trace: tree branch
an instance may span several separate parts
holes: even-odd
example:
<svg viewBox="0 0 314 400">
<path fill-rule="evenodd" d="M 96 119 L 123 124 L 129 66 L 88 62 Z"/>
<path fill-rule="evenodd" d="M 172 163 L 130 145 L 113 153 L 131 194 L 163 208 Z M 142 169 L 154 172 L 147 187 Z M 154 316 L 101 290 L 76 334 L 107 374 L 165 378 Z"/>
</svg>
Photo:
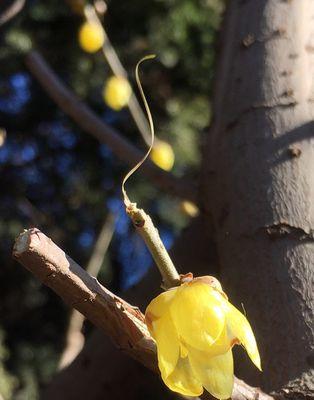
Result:
<svg viewBox="0 0 314 400">
<path fill-rule="evenodd" d="M 32 228 L 21 233 L 17 239 L 13 251 L 13 257 L 17 260 L 38 278 L 42 282 L 56 292 L 65 302 L 79 311 L 93 323 L 107 334 L 120 349 L 152 370 L 157 370 L 155 359 L 155 345 L 146 327 L 143 314 L 137 309 L 105 288 L 69 257 L 50 239 L 36 228 Z"/>
<path fill-rule="evenodd" d="M 79 127 L 103 143 L 105 143 L 120 160 L 127 163 L 128 165 L 133 166 L 142 158 L 141 152 L 114 129 L 105 123 L 69 89 L 65 86 L 39 53 L 35 51 L 28 53 L 25 60 L 27 67 L 48 94 L 62 110 L 76 122 Z M 197 190 L 194 184 L 186 181 L 186 178 L 178 178 L 167 172 L 160 169 L 148 160 L 141 171 L 147 176 L 159 187 L 169 193 L 184 199 L 188 199 L 197 203 Z"/>
<path fill-rule="evenodd" d="M 119 58 L 114 48 L 102 23 L 98 14 L 95 9 L 95 3 L 93 6 L 88 3 L 85 7 L 85 14 L 87 21 L 93 22 L 94 21 L 102 27 L 105 36 L 105 40 L 103 45 L 102 50 L 103 55 L 114 75 L 123 77 L 129 81 L 128 75 Z M 132 93 L 127 106 L 128 106 L 131 115 L 146 144 L 150 147 L 151 137 L 150 130 L 148 122 L 144 113 L 133 91 Z M 157 143 L 158 139 L 155 135 L 155 143 Z"/>
<path fill-rule="evenodd" d="M 85 338 L 82 332 L 85 317 L 77 310 L 73 309 L 69 319 L 68 329 L 66 335 L 66 344 L 59 361 L 59 369 L 63 369 L 71 363 L 80 352 L 84 346 Z M 97 279 L 97 277 L 103 263 L 105 256 L 114 232 L 115 221 L 115 217 L 113 214 L 109 213 L 104 222 L 102 228 L 96 241 L 86 268 L 86 272 Z"/>
<path fill-rule="evenodd" d="M 75 308 L 98 327 L 106 333 L 121 350 L 153 371 L 158 373 L 155 342 L 150 336 L 145 324 L 143 315 L 138 308 L 131 305 L 112 293 L 91 276 L 60 249 L 55 243 L 36 228 L 32 228 L 21 233 L 16 240 L 13 251 L 13 257 L 31 272 L 42 282 L 53 290 L 68 304 Z M 263 393 L 259 389 L 250 387 L 243 382 L 235 378 L 232 400 L 272 400 L 273 398 Z"/>
<path fill-rule="evenodd" d="M 12 19 L 20 12 L 21 12 L 25 4 L 25 0 L 13 0 L 15 1 L 10 1 L 8 6 L 7 6 L 5 1 L 4 5 L 0 7 L 0 26 L 1 26 L 6 23 Z M 3 6 L 7 7 L 2 11 Z"/>
</svg>

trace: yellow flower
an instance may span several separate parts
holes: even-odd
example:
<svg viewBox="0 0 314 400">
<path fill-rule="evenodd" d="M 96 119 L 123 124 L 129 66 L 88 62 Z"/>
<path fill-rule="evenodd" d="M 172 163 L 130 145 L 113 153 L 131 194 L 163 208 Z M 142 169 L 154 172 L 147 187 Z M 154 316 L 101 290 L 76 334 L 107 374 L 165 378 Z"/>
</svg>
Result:
<svg viewBox="0 0 314 400">
<path fill-rule="evenodd" d="M 199 277 L 167 291 L 156 297 L 147 307 L 145 317 L 148 328 L 157 345 L 158 364 L 164 383 L 173 391 L 189 396 L 198 396 L 202 394 L 204 388 L 217 399 L 230 399 L 233 387 L 233 363 L 232 348 L 234 344 L 243 344 L 253 363 L 261 370 L 260 358 L 254 335 L 250 325 L 245 316 L 230 303 L 223 292 L 220 284 L 214 277 Z"/>
<path fill-rule="evenodd" d="M 167 143 L 163 141 L 159 140 L 154 144 L 154 146 L 151 152 L 150 157 L 153 162 L 158 166 L 163 169 L 167 171 L 171 170 L 174 164 L 175 158 L 173 150 L 171 146 Z"/>
<path fill-rule="evenodd" d="M 111 76 L 107 81 L 104 87 L 103 92 L 103 97 L 107 105 L 118 112 L 120 110 L 127 105 L 129 100 L 132 93 L 131 87 L 128 81 L 124 77 L 118 76 Z"/>
<path fill-rule="evenodd" d="M 97 23 L 84 22 L 80 28 L 79 33 L 79 43 L 82 49 L 88 53 L 92 53 L 96 52 L 103 46 L 105 39 L 104 33 L 102 27 Z"/>
<path fill-rule="evenodd" d="M 197 206 L 192 202 L 187 200 L 185 200 L 181 202 L 181 210 L 188 216 L 193 218 L 199 215 L 199 210 Z"/>
</svg>

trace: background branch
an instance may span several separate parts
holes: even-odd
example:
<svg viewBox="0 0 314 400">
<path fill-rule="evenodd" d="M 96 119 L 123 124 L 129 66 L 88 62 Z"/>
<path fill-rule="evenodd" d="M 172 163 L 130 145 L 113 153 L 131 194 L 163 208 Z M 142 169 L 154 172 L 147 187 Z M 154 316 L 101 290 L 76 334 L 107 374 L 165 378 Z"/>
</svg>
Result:
<svg viewBox="0 0 314 400">
<path fill-rule="evenodd" d="M 20 234 L 16 240 L 12 256 L 35 275 L 39 280 L 52 289 L 68 304 L 74 307 L 109 336 L 120 349 L 153 371 L 158 372 L 155 343 L 149 334 L 145 324 L 143 315 L 138 308 L 134 307 L 105 288 L 61 250 L 55 243 L 36 228 L 32 228 Z M 235 378 L 232 400 L 271 400 L 271 397 Z M 204 395 L 203 399 L 209 399 L 208 395 Z"/>
<path fill-rule="evenodd" d="M 106 144 L 119 159 L 133 167 L 142 157 L 141 152 L 114 129 L 102 121 L 90 108 L 77 98 L 75 94 L 65 86 L 39 53 L 34 51 L 27 54 L 25 61 L 28 68 L 44 89 L 60 108 L 77 123 L 79 127 L 97 139 L 101 142 Z M 198 203 L 197 194 L 197 190 L 194 184 L 187 182 L 186 178 L 178 178 L 154 165 L 151 161 L 147 160 L 141 172 L 147 176 L 159 187 L 172 195 Z"/>
<path fill-rule="evenodd" d="M 85 338 L 82 330 L 85 318 L 77 309 L 73 309 L 69 319 L 68 329 L 66 335 L 66 345 L 60 358 L 59 369 L 62 369 L 71 363 L 83 348 L 85 342 Z M 106 218 L 104 222 L 91 254 L 89 261 L 86 268 L 86 272 L 97 279 L 97 277 L 103 263 L 105 256 L 114 232 L 115 220 L 114 214 L 110 213 Z"/>
<path fill-rule="evenodd" d="M 1 2 L 0 15 L 0 26 L 6 23 L 16 16 L 23 8 L 25 4 L 25 0 L 16 0 L 14 1 L 10 1 L 8 6 L 7 2 Z M 4 11 L 2 11 L 3 9 L 4 7 Z"/>
<path fill-rule="evenodd" d="M 96 11 L 94 6 L 87 4 L 85 7 L 85 13 L 86 19 L 90 22 L 94 21 L 102 27 L 105 37 L 104 46 L 103 44 L 102 51 L 104 57 L 107 61 L 110 68 L 114 75 L 123 77 L 129 81 L 128 75 L 119 58 L 114 48 L 111 43 L 107 33 Z M 145 115 L 132 89 L 132 93 L 127 105 L 131 115 L 144 140 L 149 147 L 150 147 L 151 137 L 149 126 Z M 159 141 L 157 137 L 155 137 L 155 141 Z"/>
</svg>

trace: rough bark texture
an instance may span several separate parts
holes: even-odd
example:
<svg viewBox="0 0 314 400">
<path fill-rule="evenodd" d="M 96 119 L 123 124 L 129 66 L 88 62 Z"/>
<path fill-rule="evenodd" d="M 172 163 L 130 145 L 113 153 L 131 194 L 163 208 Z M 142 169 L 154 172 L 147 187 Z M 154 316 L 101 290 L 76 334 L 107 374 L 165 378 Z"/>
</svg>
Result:
<svg viewBox="0 0 314 400">
<path fill-rule="evenodd" d="M 314 379 L 313 273 L 314 247 L 314 145 L 313 103 L 314 43 L 314 2 L 310 0 L 239 0 L 229 2 L 223 31 L 221 52 L 217 70 L 214 103 L 214 121 L 209 135 L 205 152 L 206 171 L 204 183 L 206 194 L 206 205 L 213 219 L 223 284 L 232 301 L 243 302 L 256 334 L 261 353 L 264 372 L 258 375 L 254 369 L 238 363 L 240 376 L 268 390 L 285 389 L 282 393 L 313 397 Z"/>
<path fill-rule="evenodd" d="M 53 290 L 67 303 L 79 311 L 110 337 L 118 348 L 137 360 L 150 369 L 157 371 L 155 344 L 148 331 L 144 321 L 144 316 L 138 308 L 132 306 L 111 292 L 100 284 L 97 279 L 91 276 L 60 249 L 55 243 L 36 228 L 32 228 L 21 233 L 16 240 L 13 251 L 13 257 L 17 260 L 38 278 L 42 282 Z"/>
</svg>

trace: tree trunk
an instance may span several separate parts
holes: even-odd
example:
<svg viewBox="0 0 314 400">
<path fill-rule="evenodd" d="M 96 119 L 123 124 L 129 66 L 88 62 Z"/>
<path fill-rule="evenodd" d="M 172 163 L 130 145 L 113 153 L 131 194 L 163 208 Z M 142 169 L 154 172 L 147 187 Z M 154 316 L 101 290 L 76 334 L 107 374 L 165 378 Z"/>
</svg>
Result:
<svg viewBox="0 0 314 400">
<path fill-rule="evenodd" d="M 313 272 L 314 248 L 314 141 L 313 107 L 314 41 L 314 1 L 310 0 L 235 0 L 229 2 L 222 37 L 222 47 L 217 69 L 214 103 L 214 119 L 205 150 L 204 167 L 204 187 L 206 194 L 206 206 L 213 219 L 219 260 L 224 288 L 232 301 L 243 302 L 249 319 L 252 323 L 260 348 L 264 372 L 259 374 L 245 363 L 238 363 L 240 377 L 247 379 L 250 384 L 260 384 L 266 390 L 284 390 L 313 396 L 314 380 Z"/>
</svg>

